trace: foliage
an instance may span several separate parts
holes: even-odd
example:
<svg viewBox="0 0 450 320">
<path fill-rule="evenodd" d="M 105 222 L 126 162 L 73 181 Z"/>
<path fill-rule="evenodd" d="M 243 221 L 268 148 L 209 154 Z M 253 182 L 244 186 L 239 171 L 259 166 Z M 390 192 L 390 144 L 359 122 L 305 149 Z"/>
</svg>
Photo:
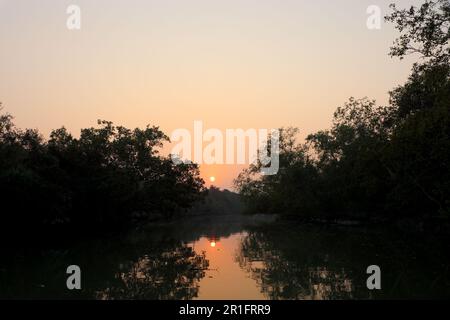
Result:
<svg viewBox="0 0 450 320">
<path fill-rule="evenodd" d="M 435 0 L 433 1 L 427 0 L 418 8 L 413 6 L 408 9 L 398 9 L 395 4 L 391 4 L 392 13 L 386 17 L 386 21 L 394 23 L 397 30 L 401 33 L 400 37 L 396 39 L 390 53 L 391 56 L 396 56 L 403 60 L 405 55 L 416 53 L 420 54 L 422 57 L 432 63 L 448 63 L 450 56 L 450 48 L 449 44 L 450 34 L 450 2 L 447 0 Z"/>
<path fill-rule="evenodd" d="M 187 209 L 201 196 L 204 190 L 203 181 L 199 175 L 199 167 L 194 164 L 175 165 L 169 157 L 164 157 L 159 154 L 159 148 L 169 139 L 157 126 L 131 130 L 121 126 L 115 126 L 109 121 L 98 121 L 99 127 L 83 129 L 79 138 L 74 138 L 64 127 L 53 131 L 46 142 L 36 130 L 21 130 L 15 127 L 11 115 L 3 114 L 0 118 L 0 191 L 3 207 L 10 210 L 2 210 L 2 229 L 7 230 L 25 229 L 30 230 L 41 226 L 60 225 L 72 225 L 88 227 L 123 225 L 137 219 L 150 219 L 163 216 L 170 217 L 177 212 Z"/>
<path fill-rule="evenodd" d="M 419 53 L 424 62 L 414 64 L 411 75 L 405 84 L 396 88 L 391 92 L 390 106 L 377 106 L 375 102 L 366 98 L 357 100 L 353 98 L 335 111 L 332 128 L 309 135 L 303 145 L 295 142 L 280 149 L 280 170 L 277 176 L 261 176 L 257 174 L 261 166 L 253 166 L 241 173 L 235 182 L 235 186 L 244 197 L 251 212 L 272 212 L 308 218 L 338 219 L 349 216 L 358 218 L 417 217 L 425 219 L 450 216 L 450 126 L 450 54 L 448 42 L 449 37 L 450 9 L 449 1 L 427 1 L 419 8 L 400 10 L 392 5 L 393 13 L 385 19 L 396 24 L 396 28 L 402 33 L 391 50 L 391 55 L 403 58 L 406 54 Z M 293 142 L 299 129 L 283 130 L 282 140 Z"/>
</svg>

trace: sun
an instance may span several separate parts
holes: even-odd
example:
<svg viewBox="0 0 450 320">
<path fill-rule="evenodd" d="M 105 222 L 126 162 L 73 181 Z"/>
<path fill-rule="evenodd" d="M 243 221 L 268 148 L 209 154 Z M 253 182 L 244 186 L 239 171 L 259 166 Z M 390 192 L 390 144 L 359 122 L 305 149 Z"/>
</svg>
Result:
<svg viewBox="0 0 450 320">
<path fill-rule="evenodd" d="M 210 182 L 215 182 L 216 180 L 215 176 L 212 176 L 209 178 Z"/>
</svg>

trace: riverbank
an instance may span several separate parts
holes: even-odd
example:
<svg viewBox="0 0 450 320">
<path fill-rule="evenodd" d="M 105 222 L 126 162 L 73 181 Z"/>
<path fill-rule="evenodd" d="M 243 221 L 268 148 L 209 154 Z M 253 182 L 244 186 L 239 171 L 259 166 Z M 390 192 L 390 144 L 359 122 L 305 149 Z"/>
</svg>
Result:
<svg viewBox="0 0 450 320">
<path fill-rule="evenodd" d="M 409 218 L 374 218 L 358 219 L 346 217 L 338 218 L 299 218 L 298 215 L 283 215 L 280 214 L 276 215 L 279 220 L 292 222 L 300 224 L 308 224 L 351 227 L 384 227 L 395 228 L 400 231 L 410 233 L 429 233 L 446 235 L 450 235 L 450 221 L 446 217 L 429 219 Z"/>
</svg>

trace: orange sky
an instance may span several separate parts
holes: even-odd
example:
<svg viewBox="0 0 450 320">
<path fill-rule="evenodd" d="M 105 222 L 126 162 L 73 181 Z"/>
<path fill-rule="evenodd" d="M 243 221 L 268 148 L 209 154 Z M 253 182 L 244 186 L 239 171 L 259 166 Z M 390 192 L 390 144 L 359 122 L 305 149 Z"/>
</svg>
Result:
<svg viewBox="0 0 450 320">
<path fill-rule="evenodd" d="M 351 96 L 376 98 L 380 103 L 387 103 L 389 90 L 405 81 L 413 60 L 398 61 L 387 56 L 389 47 L 396 35 L 391 26 L 383 24 L 381 30 L 367 30 L 366 25 L 366 8 L 375 3 L 387 14 L 389 1 L 344 0 L 340 1 L 318 0 L 314 1 L 290 0 L 161 0 L 157 1 L 121 0 L 70 0 L 0 0 L 0 99 L 8 112 L 14 115 L 18 126 L 38 128 L 46 137 L 51 129 L 64 125 L 76 135 L 81 128 L 95 125 L 97 119 L 105 119 L 130 127 L 143 127 L 147 124 L 159 125 L 168 135 L 176 128 L 192 129 L 194 120 L 202 120 L 206 128 L 269 128 L 298 125 L 303 136 L 329 126 L 333 111 Z M 243 166 L 201 166 L 205 179 L 216 175 L 216 185 L 229 188 L 233 179 Z M 71 3 L 81 7 L 81 31 L 69 31 L 66 27 L 66 8 Z M 422 3 L 421 1 L 395 1 L 400 6 Z"/>
</svg>

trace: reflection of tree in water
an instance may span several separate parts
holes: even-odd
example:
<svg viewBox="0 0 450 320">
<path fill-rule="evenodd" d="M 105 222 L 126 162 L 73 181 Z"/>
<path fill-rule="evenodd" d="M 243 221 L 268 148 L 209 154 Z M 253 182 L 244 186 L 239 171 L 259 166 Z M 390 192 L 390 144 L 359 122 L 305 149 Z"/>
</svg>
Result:
<svg viewBox="0 0 450 320">
<path fill-rule="evenodd" d="M 120 236 L 98 241 L 90 241 L 70 250 L 65 249 L 38 251 L 19 250 L 15 255 L 11 254 L 7 260 L 0 258 L 0 298 L 7 299 L 156 299 L 192 299 L 198 295 L 199 282 L 205 275 L 205 271 L 209 265 L 204 253 L 198 254 L 185 242 L 161 235 L 154 232 L 145 237 L 137 237 L 133 234 L 127 237 Z M 82 290 L 67 290 L 66 283 L 67 278 L 66 267 L 72 264 L 78 264 L 81 269 Z"/>
<path fill-rule="evenodd" d="M 450 297 L 449 243 L 447 238 L 402 233 L 397 230 L 354 228 L 327 227 L 308 225 L 300 225 L 282 222 L 265 227 L 251 228 L 247 236 L 243 238 L 237 259 L 243 269 L 247 271 L 258 283 L 263 293 L 271 299 L 421 299 Z M 369 291 L 366 286 L 367 275 L 366 268 L 373 264 L 379 265 L 382 272 L 382 290 Z"/>
<path fill-rule="evenodd" d="M 107 288 L 97 291 L 96 298 L 101 299 L 175 299 L 179 300 L 186 299 L 191 299 L 197 296 L 199 287 L 197 282 L 205 276 L 205 271 L 208 267 L 209 263 L 204 254 L 198 255 L 190 247 L 182 245 L 169 247 L 141 256 L 137 260 L 119 264 L 119 270 L 115 273 L 115 278 Z"/>
<path fill-rule="evenodd" d="M 254 280 L 256 280 L 262 291 L 270 299 L 348 299 L 352 298 L 352 281 L 344 268 L 332 271 L 325 266 L 308 266 L 307 261 L 295 260 L 289 259 L 289 255 L 282 251 L 283 247 L 272 241 L 262 232 L 250 232 L 248 236 L 243 239 L 241 246 L 241 253 L 238 257 L 238 261 L 243 269 L 249 272 Z"/>
</svg>

